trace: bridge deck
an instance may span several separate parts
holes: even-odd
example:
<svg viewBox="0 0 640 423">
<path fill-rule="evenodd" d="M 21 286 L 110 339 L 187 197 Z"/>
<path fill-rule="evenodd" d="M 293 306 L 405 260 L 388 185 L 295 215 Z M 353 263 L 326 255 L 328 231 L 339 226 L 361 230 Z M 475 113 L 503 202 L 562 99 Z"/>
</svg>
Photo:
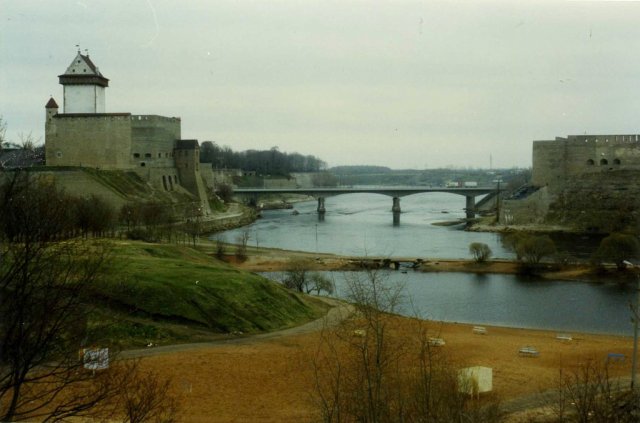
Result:
<svg viewBox="0 0 640 423">
<path fill-rule="evenodd" d="M 395 197 L 399 197 L 421 193 L 436 192 L 442 192 L 474 197 L 496 191 L 496 187 L 461 187 L 457 188 L 439 187 L 338 187 L 334 188 L 238 188 L 234 189 L 234 193 L 239 194 L 300 194 L 314 196 L 327 196 L 354 193 L 373 193 L 386 195 Z"/>
</svg>

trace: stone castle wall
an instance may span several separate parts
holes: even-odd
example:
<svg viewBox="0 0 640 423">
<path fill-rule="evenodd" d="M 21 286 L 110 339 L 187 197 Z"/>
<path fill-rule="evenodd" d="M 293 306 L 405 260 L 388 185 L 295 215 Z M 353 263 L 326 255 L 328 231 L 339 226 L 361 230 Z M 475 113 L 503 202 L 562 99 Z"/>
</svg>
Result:
<svg viewBox="0 0 640 423">
<path fill-rule="evenodd" d="M 105 169 L 122 169 L 130 167 L 131 142 L 131 115 L 125 114 L 57 114 L 47 120 L 45 130 L 46 138 L 45 151 L 48 166 L 72 166 L 89 167 Z"/>
<path fill-rule="evenodd" d="M 175 167 L 174 152 L 175 142 L 181 138 L 181 122 L 179 118 L 173 118 L 154 115 L 131 115 L 132 140 L 130 162 L 131 167 Z"/>
<path fill-rule="evenodd" d="M 532 185 L 541 188 L 534 194 L 523 200 L 504 201 L 504 208 L 507 220 L 511 219 L 513 224 L 538 223 L 556 225 L 583 232 L 599 232 L 603 233 L 628 229 L 637 230 L 634 226 L 639 214 L 640 182 L 640 135 L 578 135 L 557 138 L 552 141 L 533 141 Z"/>
<path fill-rule="evenodd" d="M 579 231 L 605 233 L 626 230 L 639 231 L 638 223 L 640 216 L 640 186 L 637 182 L 640 178 L 640 171 L 632 169 L 609 172 L 604 175 L 597 173 L 584 174 L 579 178 L 574 178 L 566 182 L 561 190 L 552 197 L 545 220 L 548 223 L 572 228 Z"/>
<path fill-rule="evenodd" d="M 548 186 L 553 193 L 561 191 L 565 182 L 582 175 L 599 174 L 622 170 L 640 170 L 640 135 L 584 135 L 582 136 L 569 136 L 565 138 L 558 137 L 553 141 L 534 141 L 533 145 L 532 178 L 532 184 L 537 187 Z"/>
</svg>

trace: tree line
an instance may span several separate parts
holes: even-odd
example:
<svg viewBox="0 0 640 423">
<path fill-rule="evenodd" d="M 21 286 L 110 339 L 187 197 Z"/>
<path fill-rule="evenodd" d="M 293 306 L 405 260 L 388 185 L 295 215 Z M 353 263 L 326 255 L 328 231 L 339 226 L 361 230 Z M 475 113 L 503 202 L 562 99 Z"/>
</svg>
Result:
<svg viewBox="0 0 640 423">
<path fill-rule="evenodd" d="M 203 141 L 200 146 L 200 163 L 211 163 L 214 168 L 222 169 L 227 168 L 236 168 L 255 172 L 260 175 L 271 175 L 286 176 L 292 172 L 317 172 L 326 168 L 326 163 L 320 159 L 312 155 L 304 155 L 297 153 L 288 153 L 279 151 L 278 147 L 273 147 L 268 150 L 258 150 L 234 151 L 228 146 L 220 146 L 211 141 Z"/>
</svg>

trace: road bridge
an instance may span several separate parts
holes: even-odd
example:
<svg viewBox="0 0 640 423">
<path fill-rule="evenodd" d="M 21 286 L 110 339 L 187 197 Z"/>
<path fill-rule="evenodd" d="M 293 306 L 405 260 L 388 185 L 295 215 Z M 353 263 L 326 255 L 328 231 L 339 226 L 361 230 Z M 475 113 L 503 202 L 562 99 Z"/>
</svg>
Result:
<svg viewBox="0 0 640 423">
<path fill-rule="evenodd" d="M 244 197 L 257 204 L 260 196 L 278 194 L 298 194 L 311 196 L 317 199 L 318 204 L 317 209 L 318 214 L 321 219 L 326 212 L 325 203 L 325 197 L 355 193 L 368 193 L 386 195 L 392 198 L 392 209 L 395 223 L 399 223 L 399 216 L 401 212 L 400 201 L 401 197 L 423 193 L 442 192 L 460 195 L 466 197 L 465 208 L 467 219 L 475 218 L 476 205 L 475 198 L 482 195 L 490 194 L 494 195 L 499 191 L 494 187 L 425 187 L 415 186 L 381 187 L 369 186 L 371 187 L 351 187 L 295 188 L 234 188 L 234 195 Z"/>
</svg>

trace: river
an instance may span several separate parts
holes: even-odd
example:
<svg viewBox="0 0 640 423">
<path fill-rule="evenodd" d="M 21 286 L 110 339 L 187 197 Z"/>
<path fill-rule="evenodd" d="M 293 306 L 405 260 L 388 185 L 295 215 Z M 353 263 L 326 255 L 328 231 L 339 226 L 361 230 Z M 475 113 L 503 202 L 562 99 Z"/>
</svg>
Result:
<svg viewBox="0 0 640 423">
<path fill-rule="evenodd" d="M 513 258 L 513 254 L 502 246 L 500 234 L 467 232 L 457 227 L 434 226 L 434 222 L 464 218 L 464 197 L 446 193 L 429 193 L 402 198 L 401 224 L 394 227 L 391 210 L 391 198 L 382 195 L 354 194 L 327 198 L 325 204 L 327 211 L 323 222 L 318 220 L 315 201 L 300 203 L 294 205 L 299 214 L 294 216 L 291 210 L 263 211 L 263 217 L 251 225 L 223 233 L 221 237 L 232 243 L 244 232 L 249 232 L 249 245 L 315 252 L 323 252 L 347 255 L 398 256 L 433 258 L 471 258 L 467 248 L 471 242 L 483 242 L 490 246 L 495 258 Z M 453 273 L 425 273 L 409 271 L 405 274 L 398 272 L 389 272 L 390 278 L 404 284 L 407 298 L 411 299 L 401 311 L 408 315 L 419 314 L 423 317 L 438 320 L 569 331 L 608 333 L 629 335 L 631 331 L 629 306 L 634 290 L 631 285 L 621 286 L 611 280 L 599 283 L 554 281 L 526 279 L 511 275 L 484 275 Z M 596 240 L 584 237 L 556 238 L 557 245 L 569 249 L 574 256 L 587 257 L 597 244 Z M 336 280 L 338 296 L 345 296 L 344 275 L 336 273 L 331 276 Z"/>
</svg>

